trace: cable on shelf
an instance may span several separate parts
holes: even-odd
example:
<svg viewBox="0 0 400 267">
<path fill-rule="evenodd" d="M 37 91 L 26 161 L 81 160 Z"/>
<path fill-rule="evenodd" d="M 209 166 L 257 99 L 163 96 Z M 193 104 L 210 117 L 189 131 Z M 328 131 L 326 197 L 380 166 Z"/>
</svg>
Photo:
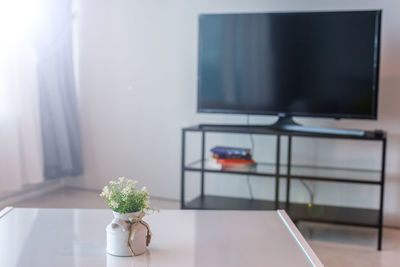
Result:
<svg viewBox="0 0 400 267">
<path fill-rule="evenodd" d="M 300 180 L 299 180 L 301 183 L 302 184 L 309 194 L 310 198 L 310 202 L 309 205 L 313 205 L 314 203 L 314 193 L 310 186 L 307 183 L 307 182 L 301 179 Z M 253 201 L 254 197 L 251 184 L 250 175 L 247 175 L 247 183 L 250 196 L 250 197 Z M 253 155 L 255 154 L 254 151 L 255 151 L 254 138 L 253 134 L 250 134 L 251 150 Z M 247 115 L 246 118 L 246 123 L 249 127 L 250 123 L 250 115 Z"/>
<path fill-rule="evenodd" d="M 303 180 L 301 179 L 299 180 L 306 189 L 308 192 L 310 196 L 310 201 L 309 205 L 313 205 L 314 203 L 314 193 L 313 191 L 308 184 Z"/>
</svg>

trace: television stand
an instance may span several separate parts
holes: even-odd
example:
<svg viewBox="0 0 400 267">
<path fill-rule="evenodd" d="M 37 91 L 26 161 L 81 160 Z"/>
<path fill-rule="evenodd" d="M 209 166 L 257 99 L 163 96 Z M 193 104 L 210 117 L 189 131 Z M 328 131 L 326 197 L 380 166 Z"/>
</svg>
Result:
<svg viewBox="0 0 400 267">
<path fill-rule="evenodd" d="M 328 128 L 312 127 L 304 126 L 294 121 L 291 116 L 279 116 L 277 121 L 272 124 L 268 125 L 233 125 L 203 124 L 198 125 L 201 128 L 211 128 L 215 127 L 222 128 L 243 128 L 247 127 L 271 130 L 281 132 L 291 132 L 315 134 L 323 134 L 332 135 L 339 136 L 337 135 L 350 136 L 354 136 L 363 137 L 367 133 L 363 130 L 359 130 L 341 129 Z"/>
<path fill-rule="evenodd" d="M 251 210 L 285 209 L 293 221 L 308 221 L 368 227 L 377 229 L 377 250 L 381 249 L 382 242 L 383 210 L 385 175 L 386 149 L 386 132 L 381 130 L 365 131 L 364 135 L 352 134 L 346 130 L 334 129 L 322 130 L 320 128 L 308 130 L 307 128 L 290 121 L 291 118 L 281 118 L 274 126 L 256 125 L 196 125 L 182 129 L 181 180 L 181 209 L 228 209 Z M 301 165 L 292 163 L 293 148 L 291 143 L 298 138 L 318 138 L 367 141 L 380 143 L 381 165 L 378 170 L 367 170 L 348 168 Z M 276 146 L 263 149 L 271 149 L 276 159 L 272 162 L 257 162 L 256 168 L 247 170 L 235 169 L 213 169 L 207 165 L 206 146 L 206 136 L 213 133 L 224 134 L 246 134 L 268 135 L 276 138 Z M 350 202 L 348 206 L 332 205 L 302 202 L 302 203 L 291 201 L 291 184 L 293 180 L 318 181 L 328 185 L 333 183 L 352 184 L 377 187 L 379 191 L 379 208 L 370 208 L 352 207 Z M 274 180 L 273 199 L 250 199 L 209 194 L 206 190 L 206 175 L 211 173 L 218 175 L 212 179 L 218 179 L 219 175 L 253 176 Z M 190 133 L 200 133 L 201 158 L 191 162 L 186 162 L 186 136 Z M 186 172 L 200 173 L 199 194 L 195 196 L 186 197 Z M 282 180 L 286 181 L 284 198 L 280 198 L 280 184 Z M 281 155 L 285 147 L 287 159 L 286 164 L 281 163 Z M 287 139 L 287 146 L 283 147 L 281 143 L 282 139 Z"/>
</svg>

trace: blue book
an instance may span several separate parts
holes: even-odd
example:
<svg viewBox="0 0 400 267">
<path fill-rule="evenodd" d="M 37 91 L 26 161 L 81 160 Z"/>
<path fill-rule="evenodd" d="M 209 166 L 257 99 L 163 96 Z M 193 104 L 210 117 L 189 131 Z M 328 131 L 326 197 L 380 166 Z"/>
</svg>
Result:
<svg viewBox="0 0 400 267">
<path fill-rule="evenodd" d="M 244 148 L 226 147 L 219 146 L 212 148 L 211 151 L 216 154 L 223 155 L 235 155 L 246 156 L 250 155 L 251 150 L 248 148 Z"/>
</svg>

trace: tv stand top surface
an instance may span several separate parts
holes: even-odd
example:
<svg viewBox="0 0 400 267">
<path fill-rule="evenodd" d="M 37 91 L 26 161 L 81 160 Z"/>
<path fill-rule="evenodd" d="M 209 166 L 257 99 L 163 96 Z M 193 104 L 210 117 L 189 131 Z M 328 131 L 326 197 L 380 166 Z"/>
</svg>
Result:
<svg viewBox="0 0 400 267">
<path fill-rule="evenodd" d="M 298 125 L 288 125 L 281 128 L 277 128 L 272 125 L 251 125 L 207 124 L 200 124 L 182 129 L 188 131 L 213 132 L 236 133 L 275 135 L 284 135 L 299 136 L 310 137 L 333 138 L 353 139 L 374 140 L 381 140 L 386 139 L 386 132 L 381 130 L 354 130 L 350 129 L 328 128 L 324 128 L 310 127 Z"/>
</svg>

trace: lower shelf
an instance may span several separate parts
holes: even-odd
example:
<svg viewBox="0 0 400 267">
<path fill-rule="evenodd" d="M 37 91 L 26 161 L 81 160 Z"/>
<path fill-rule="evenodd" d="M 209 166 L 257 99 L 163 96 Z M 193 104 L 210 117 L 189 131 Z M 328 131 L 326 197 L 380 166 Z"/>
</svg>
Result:
<svg viewBox="0 0 400 267">
<path fill-rule="evenodd" d="M 308 204 L 291 203 L 287 208 L 285 202 L 279 202 L 279 209 L 285 209 L 288 214 L 293 221 L 308 221 L 339 224 L 373 227 L 379 227 L 379 211 L 374 209 L 355 208 L 331 206 L 327 205 L 313 205 L 309 208 Z M 275 209 L 275 201 L 255 200 L 239 198 L 205 195 L 207 196 L 197 198 L 185 204 L 185 209 L 196 209 L 229 210 L 271 210 Z"/>
</svg>

